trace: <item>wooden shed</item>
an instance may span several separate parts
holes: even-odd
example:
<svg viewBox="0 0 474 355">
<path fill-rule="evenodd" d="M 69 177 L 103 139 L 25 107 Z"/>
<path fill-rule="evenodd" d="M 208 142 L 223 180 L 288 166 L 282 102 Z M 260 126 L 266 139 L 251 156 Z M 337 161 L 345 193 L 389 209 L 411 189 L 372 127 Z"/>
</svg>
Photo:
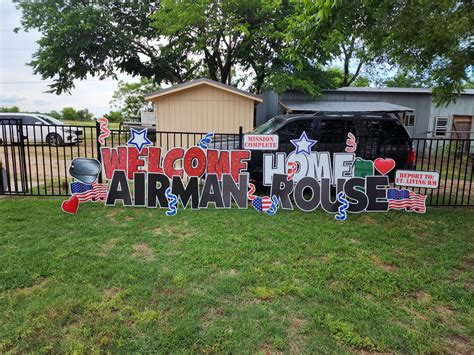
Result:
<svg viewBox="0 0 474 355">
<path fill-rule="evenodd" d="M 146 95 L 146 100 L 153 102 L 156 121 L 156 130 L 161 131 L 184 132 L 194 132 L 237 133 L 242 125 L 244 133 L 250 131 L 254 128 L 254 106 L 263 101 L 261 97 L 225 84 L 208 79 L 202 78 L 168 88 Z"/>
</svg>

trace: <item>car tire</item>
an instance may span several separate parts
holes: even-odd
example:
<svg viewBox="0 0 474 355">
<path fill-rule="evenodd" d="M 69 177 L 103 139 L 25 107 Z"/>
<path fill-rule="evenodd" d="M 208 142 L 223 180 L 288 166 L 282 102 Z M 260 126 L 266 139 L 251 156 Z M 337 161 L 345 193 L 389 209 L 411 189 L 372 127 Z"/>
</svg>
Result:
<svg viewBox="0 0 474 355">
<path fill-rule="evenodd" d="M 47 142 L 49 146 L 60 146 L 63 144 L 63 140 L 61 136 L 59 134 L 55 133 L 51 133 L 46 136 L 46 142 Z"/>
</svg>

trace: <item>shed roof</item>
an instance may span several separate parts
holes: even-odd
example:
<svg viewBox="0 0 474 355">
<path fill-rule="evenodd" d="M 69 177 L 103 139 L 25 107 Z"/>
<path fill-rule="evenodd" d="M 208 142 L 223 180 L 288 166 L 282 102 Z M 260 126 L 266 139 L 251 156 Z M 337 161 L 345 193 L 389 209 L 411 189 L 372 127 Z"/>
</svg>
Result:
<svg viewBox="0 0 474 355">
<path fill-rule="evenodd" d="M 343 88 L 325 90 L 323 91 L 329 92 L 333 91 L 334 92 L 360 92 L 381 93 L 399 93 L 422 94 L 431 94 L 433 89 L 427 88 L 415 88 L 393 87 L 341 87 Z M 474 95 L 474 89 L 465 89 L 460 95 Z"/>
<path fill-rule="evenodd" d="M 291 112 L 320 112 L 324 111 L 341 112 L 396 112 L 413 111 L 413 109 L 404 106 L 383 102 L 350 101 L 284 101 L 280 102 L 284 108 Z"/>
<path fill-rule="evenodd" d="M 156 98 L 174 93 L 183 90 L 192 88 L 198 86 L 203 85 L 207 85 L 212 86 L 219 89 L 227 91 L 234 94 L 239 95 L 258 102 L 262 102 L 263 100 L 260 96 L 253 94 L 243 90 L 238 89 L 232 86 L 221 83 L 210 79 L 205 78 L 201 78 L 195 80 L 175 85 L 169 88 L 159 90 L 159 91 L 145 95 L 145 100 L 152 100 Z"/>
</svg>

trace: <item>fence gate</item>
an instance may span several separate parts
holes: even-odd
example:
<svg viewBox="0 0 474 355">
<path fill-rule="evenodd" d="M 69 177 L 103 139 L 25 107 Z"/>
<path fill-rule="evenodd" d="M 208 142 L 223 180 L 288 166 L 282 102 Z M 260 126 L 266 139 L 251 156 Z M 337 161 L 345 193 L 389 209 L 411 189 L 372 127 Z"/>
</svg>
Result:
<svg viewBox="0 0 474 355">
<path fill-rule="evenodd" d="M 26 137 L 23 133 L 22 120 L 12 119 L 3 120 L 0 124 L 0 193 L 20 194 L 25 194 L 29 193 L 28 178 L 28 174 L 26 161 L 25 142 Z"/>
</svg>

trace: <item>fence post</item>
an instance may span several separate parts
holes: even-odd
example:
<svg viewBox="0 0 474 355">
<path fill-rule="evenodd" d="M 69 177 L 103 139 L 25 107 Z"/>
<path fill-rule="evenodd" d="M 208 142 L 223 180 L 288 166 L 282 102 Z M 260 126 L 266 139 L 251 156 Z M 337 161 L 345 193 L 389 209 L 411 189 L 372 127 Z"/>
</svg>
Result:
<svg viewBox="0 0 474 355">
<path fill-rule="evenodd" d="M 98 179 L 99 183 L 101 183 L 103 182 L 102 173 L 102 165 L 101 146 L 99 139 L 99 137 L 101 133 L 100 127 L 100 123 L 96 120 L 96 143 L 97 155 L 97 159 L 101 165 L 101 171 L 100 171 Z"/>
<path fill-rule="evenodd" d="M 0 158 L 0 195 L 3 195 L 5 191 L 4 192 L 4 187 L 3 172 L 4 170 L 2 161 Z"/>
<path fill-rule="evenodd" d="M 241 126 L 239 126 L 239 150 L 241 150 L 243 145 L 243 127 Z"/>
</svg>

